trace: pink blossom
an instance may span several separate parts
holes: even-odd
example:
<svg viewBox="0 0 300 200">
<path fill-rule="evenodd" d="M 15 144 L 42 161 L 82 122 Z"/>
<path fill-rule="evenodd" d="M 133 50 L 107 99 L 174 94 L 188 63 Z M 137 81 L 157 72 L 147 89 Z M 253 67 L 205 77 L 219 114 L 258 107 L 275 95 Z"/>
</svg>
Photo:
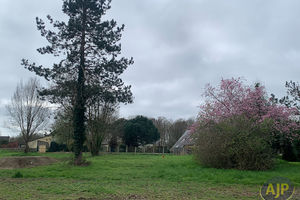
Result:
<svg viewBox="0 0 300 200">
<path fill-rule="evenodd" d="M 222 79 L 220 84 L 217 88 L 207 84 L 203 95 L 206 99 L 205 103 L 200 106 L 200 111 L 198 117 L 200 121 L 208 121 L 212 120 L 218 122 L 229 117 L 243 115 L 254 120 L 258 123 L 261 123 L 265 120 L 270 119 L 274 121 L 274 130 L 277 131 L 291 139 L 300 136 L 294 133 L 294 131 L 300 128 L 298 124 L 291 118 L 297 114 L 297 109 L 293 108 L 288 108 L 282 105 L 273 104 L 269 98 L 267 98 L 267 94 L 264 86 L 258 85 L 251 87 L 244 84 L 241 78 Z"/>
</svg>

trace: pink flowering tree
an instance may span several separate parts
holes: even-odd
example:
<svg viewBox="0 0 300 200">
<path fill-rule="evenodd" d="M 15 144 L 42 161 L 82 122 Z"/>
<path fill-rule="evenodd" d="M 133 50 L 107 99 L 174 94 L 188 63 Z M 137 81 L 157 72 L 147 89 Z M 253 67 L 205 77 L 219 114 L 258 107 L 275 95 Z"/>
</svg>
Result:
<svg viewBox="0 0 300 200">
<path fill-rule="evenodd" d="M 204 104 L 200 106 L 199 118 L 199 122 L 207 122 L 212 121 L 217 123 L 229 118 L 236 116 L 244 116 L 254 121 L 254 123 L 261 123 L 267 120 L 271 120 L 273 123 L 273 131 L 270 133 L 274 135 L 276 134 L 290 141 L 295 139 L 299 139 L 299 135 L 296 130 L 299 130 L 299 124 L 294 120 L 298 110 L 294 108 L 289 108 L 283 105 L 276 104 L 268 97 L 264 86 L 257 83 L 255 86 L 249 86 L 245 84 L 241 78 L 232 78 L 230 79 L 222 79 L 220 84 L 217 88 L 210 85 L 211 84 L 206 85 L 204 96 L 206 100 Z"/>
</svg>

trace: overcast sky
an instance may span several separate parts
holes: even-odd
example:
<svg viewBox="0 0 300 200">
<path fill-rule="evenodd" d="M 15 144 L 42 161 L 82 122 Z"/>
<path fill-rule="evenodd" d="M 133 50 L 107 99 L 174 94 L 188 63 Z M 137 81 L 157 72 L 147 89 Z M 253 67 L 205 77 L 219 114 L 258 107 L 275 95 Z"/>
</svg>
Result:
<svg viewBox="0 0 300 200">
<path fill-rule="evenodd" d="M 107 16 L 113 18 L 120 24 L 125 24 L 126 28 L 122 40 L 122 51 L 124 56 L 133 57 L 136 62 L 123 75 L 124 82 L 132 85 L 132 90 L 135 98 L 133 105 L 121 106 L 120 115 L 126 117 L 136 115 L 145 115 L 151 117 L 164 116 L 171 119 L 196 117 L 205 83 L 218 84 L 221 78 L 242 77 L 248 80 L 249 85 L 259 81 L 265 85 L 269 94 L 273 93 L 282 97 L 285 93 L 284 83 L 288 80 L 298 81 L 300 76 L 300 23 L 299 0 L 196 0 L 113 0 L 112 7 Z M 25 81 L 34 75 L 23 68 L 20 64 L 22 58 L 27 58 L 40 64 L 50 64 L 54 61 L 52 57 L 44 57 L 37 54 L 36 49 L 46 44 L 35 27 L 35 16 L 44 18 L 48 14 L 57 19 L 64 19 L 61 9 L 62 0 L 1 0 L 0 13 L 0 65 L 1 69 L 0 80 L 0 129 L 3 135 L 11 134 L 4 128 L 5 114 L 4 106 L 12 95 L 18 82 L 22 79 Z"/>
</svg>

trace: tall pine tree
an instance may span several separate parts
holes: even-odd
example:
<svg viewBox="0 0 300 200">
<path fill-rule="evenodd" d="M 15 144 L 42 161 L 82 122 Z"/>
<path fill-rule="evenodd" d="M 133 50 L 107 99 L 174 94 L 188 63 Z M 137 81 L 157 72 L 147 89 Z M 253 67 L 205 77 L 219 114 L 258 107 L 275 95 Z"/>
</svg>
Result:
<svg viewBox="0 0 300 200">
<path fill-rule="evenodd" d="M 52 17 L 48 15 L 47 17 L 54 30 L 47 30 L 43 20 L 36 18 L 37 27 L 43 37 L 45 37 L 50 44 L 37 50 L 41 54 L 50 54 L 61 58 L 60 62 L 54 63 L 52 67 L 47 67 L 31 63 L 27 60 L 23 59 L 22 64 L 29 70 L 44 78 L 52 83 L 51 88 L 45 88 L 41 91 L 41 95 L 48 97 L 51 103 L 55 103 L 68 104 L 72 106 L 73 111 L 75 165 L 80 165 L 82 161 L 83 144 L 85 140 L 85 126 L 86 119 L 85 115 L 87 103 L 103 101 L 114 103 L 131 103 L 132 99 L 131 86 L 126 86 L 119 76 L 123 73 L 129 65 L 133 64 L 133 59 L 128 59 L 123 57 L 119 58 L 121 51 L 121 47 L 120 40 L 125 26 L 118 27 L 115 20 L 104 20 L 103 17 L 110 8 L 111 0 L 63 0 L 63 5 L 62 10 L 68 17 L 68 21 L 54 21 Z"/>
</svg>

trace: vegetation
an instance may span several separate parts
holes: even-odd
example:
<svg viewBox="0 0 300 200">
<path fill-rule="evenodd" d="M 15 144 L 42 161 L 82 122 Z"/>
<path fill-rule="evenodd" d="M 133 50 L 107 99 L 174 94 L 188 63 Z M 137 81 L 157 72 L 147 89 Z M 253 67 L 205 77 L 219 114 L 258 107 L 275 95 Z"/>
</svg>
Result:
<svg viewBox="0 0 300 200">
<path fill-rule="evenodd" d="M 58 144 L 62 145 L 66 145 L 68 151 L 72 151 L 73 150 L 74 140 L 74 133 L 72 121 L 72 112 L 73 111 L 64 109 L 64 111 L 62 112 L 57 112 L 55 118 L 55 120 L 51 127 L 52 129 L 52 134 L 55 138 L 55 140 Z"/>
<path fill-rule="evenodd" d="M 37 50 L 41 55 L 48 54 L 63 58 L 57 64 L 55 63 L 52 68 L 48 68 L 31 63 L 25 59 L 21 62 L 26 68 L 49 81 L 51 81 L 53 86 L 42 91 L 41 94 L 47 96 L 52 103 L 57 103 L 70 106 L 73 112 L 74 147 L 75 159 L 75 165 L 81 164 L 82 158 L 83 145 L 86 139 L 86 128 L 85 123 L 87 107 L 97 105 L 100 103 L 132 103 L 132 94 L 129 86 L 124 85 L 120 75 L 125 71 L 127 67 L 133 63 L 133 59 L 120 58 L 121 48 L 120 40 L 124 29 L 124 25 L 118 27 L 116 21 L 112 20 L 105 20 L 104 16 L 110 8 L 111 0 L 95 0 L 91 1 L 83 0 L 64 0 L 62 12 L 68 16 L 67 22 L 53 20 L 51 16 L 47 16 L 49 23 L 52 24 L 55 30 L 47 30 L 44 21 L 38 18 L 36 20 L 38 29 L 50 44 Z"/>
<path fill-rule="evenodd" d="M 117 120 L 118 116 L 117 117 L 118 106 L 114 104 L 108 103 L 104 103 L 104 105 L 100 104 L 97 104 L 88 108 L 87 133 L 87 145 L 93 157 L 94 156 L 98 156 L 104 139 L 109 137 L 109 129 L 113 122 Z"/>
<path fill-rule="evenodd" d="M 286 82 L 287 94 L 287 95 L 278 100 L 278 97 L 277 99 L 273 93 L 272 96 L 272 101 L 276 103 L 280 103 L 285 106 L 289 108 L 293 108 L 297 109 L 298 113 L 300 112 L 300 87 L 299 83 L 292 81 L 288 81 L 290 82 Z M 276 145 L 280 147 L 281 147 L 282 153 L 282 157 L 284 160 L 291 161 L 300 161 L 300 138 L 296 139 L 293 140 L 293 141 L 285 139 L 284 137 L 280 137 L 276 140 L 278 141 Z M 299 132 L 298 130 L 298 135 L 300 135 Z"/>
<path fill-rule="evenodd" d="M 157 155 L 142 155 L 126 154 L 106 155 L 99 157 L 92 157 L 85 155 L 88 161 L 91 161 L 92 165 L 85 167 L 81 167 L 71 166 L 67 164 L 67 160 L 72 155 L 65 153 L 47 153 L 44 155 L 64 160 L 67 159 L 65 162 L 57 163 L 52 165 L 33 168 L 13 170 L 0 170 L 0 199 L 69 199 L 89 198 L 102 199 L 168 199 L 208 199 L 212 200 L 225 199 L 231 200 L 250 199 L 258 199 L 260 186 L 267 180 L 273 177 L 279 176 L 288 177 L 298 188 L 300 185 L 300 163 L 290 163 L 283 161 L 277 160 L 275 168 L 271 170 L 262 172 L 218 169 L 206 168 L 196 163 L 192 156 L 177 156 L 167 155 L 164 157 Z M 14 152 L 1 151 L 0 157 L 9 156 L 22 156 L 26 154 Z M 22 174 L 24 178 L 15 179 L 11 178 L 18 172 Z M 296 191 L 295 199 L 299 198 L 299 191 Z M 30 153 L 31 156 L 40 155 L 35 153 Z"/>
<path fill-rule="evenodd" d="M 44 101 L 42 101 L 39 97 L 38 91 L 41 87 L 37 79 L 32 77 L 28 82 L 24 84 L 21 82 L 19 83 L 13 96 L 10 103 L 8 104 L 6 108 L 8 112 L 10 119 L 10 127 L 17 130 L 21 135 L 26 147 L 25 146 L 24 152 L 27 153 L 29 152 L 29 148 L 28 143 L 37 135 L 39 131 L 44 130 L 49 120 L 50 110 L 46 105 Z"/>
<path fill-rule="evenodd" d="M 221 168 L 234 168 L 242 170 L 266 170 L 272 168 L 273 166 L 274 153 L 271 147 L 269 131 L 270 131 L 270 124 L 267 120 L 264 123 L 253 126 L 253 121 L 241 116 L 227 119 L 218 123 L 212 122 L 205 124 L 202 126 L 198 127 L 197 138 L 196 157 L 202 165 L 210 167 Z"/>
<path fill-rule="evenodd" d="M 273 100 L 267 98 L 264 87 L 257 83 L 254 87 L 244 85 L 241 79 L 233 79 L 222 80 L 218 89 L 208 85 L 205 92 L 206 101 L 201 107 L 195 137 L 198 137 L 197 157 L 206 165 L 215 167 L 260 170 L 265 170 L 272 167 L 272 154 L 280 149 L 281 145 L 277 145 L 281 140 L 290 142 L 299 139 L 300 135 L 298 134 L 299 124 L 291 118 L 297 114 L 296 109 L 276 104 Z M 271 151 L 270 147 L 274 147 L 273 151 Z M 214 158 L 210 160 L 210 155 Z"/>
<path fill-rule="evenodd" d="M 127 121 L 125 125 L 124 132 L 124 141 L 126 145 L 131 146 L 137 147 L 141 145 L 151 144 L 155 142 L 159 139 L 160 135 L 157 129 L 151 120 L 143 116 L 138 116 L 135 118 Z"/>
</svg>

